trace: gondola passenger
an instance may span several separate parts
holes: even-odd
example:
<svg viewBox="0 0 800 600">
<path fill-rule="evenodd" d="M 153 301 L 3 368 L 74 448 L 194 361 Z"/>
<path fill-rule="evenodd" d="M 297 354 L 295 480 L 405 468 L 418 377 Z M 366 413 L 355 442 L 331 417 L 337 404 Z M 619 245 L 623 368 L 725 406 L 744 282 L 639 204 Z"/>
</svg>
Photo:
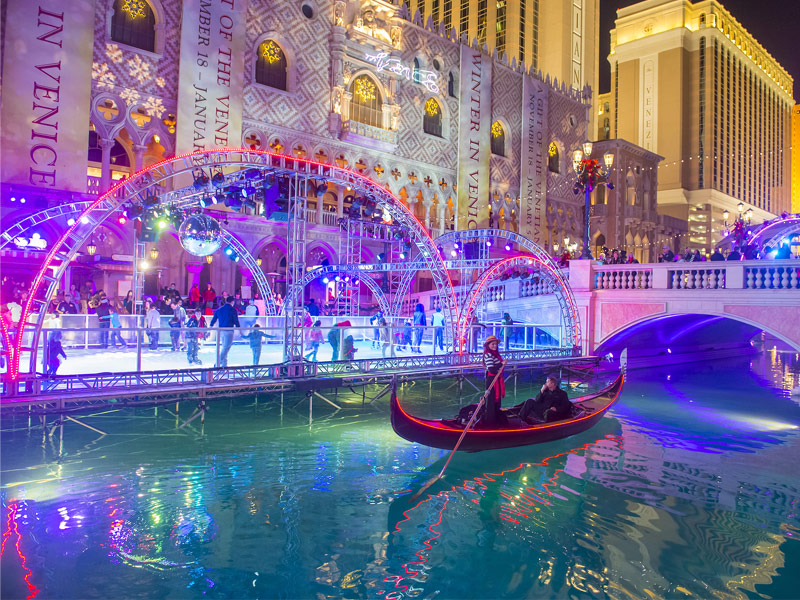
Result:
<svg viewBox="0 0 800 600">
<path fill-rule="evenodd" d="M 501 374 L 493 388 L 488 394 L 486 398 L 484 415 L 480 422 L 484 426 L 495 426 L 505 424 L 506 420 L 500 409 L 502 400 L 505 395 L 505 387 L 503 375 Z M 503 360 L 498 350 L 500 340 L 494 336 L 489 336 L 484 343 L 483 361 L 486 372 L 485 384 L 487 391 L 502 368 Z"/>
<path fill-rule="evenodd" d="M 538 418 L 548 422 L 557 421 L 571 417 L 571 409 L 572 405 L 565 391 L 560 388 L 558 378 L 552 374 L 547 379 L 536 398 L 529 398 L 525 403 L 520 413 L 520 418 L 524 421 L 530 423 L 536 422 L 529 417 L 533 412 Z"/>
</svg>

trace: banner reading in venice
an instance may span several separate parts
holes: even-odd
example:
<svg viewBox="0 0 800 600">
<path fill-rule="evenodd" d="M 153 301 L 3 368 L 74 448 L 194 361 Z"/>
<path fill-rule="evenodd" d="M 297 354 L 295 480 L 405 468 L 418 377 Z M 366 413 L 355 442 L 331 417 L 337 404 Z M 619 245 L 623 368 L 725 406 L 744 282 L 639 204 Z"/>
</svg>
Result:
<svg viewBox="0 0 800 600">
<path fill-rule="evenodd" d="M 491 148 L 490 132 L 491 122 L 491 100 L 492 66 L 490 57 L 463 44 L 461 50 L 461 76 L 459 121 L 457 230 L 488 228 L 489 204 L 490 193 L 489 186 L 489 164 Z"/>
<path fill-rule="evenodd" d="M 42 188 L 86 192 L 93 37 L 95 2 L 91 0 L 40 0 L 33 2 L 26 0 L 11 0 L 7 4 L 4 47 L 2 121 L 2 178 L 4 184 L 14 183 Z"/>
<path fill-rule="evenodd" d="M 223 147 L 241 148 L 242 120 L 242 97 L 244 85 L 244 73 L 246 0 L 198 0 L 183 2 L 176 142 L 176 154 Z"/>
<path fill-rule="evenodd" d="M 523 75 L 522 134 L 520 186 L 521 195 L 520 206 L 520 223 L 519 232 L 544 248 L 547 242 L 546 219 L 547 156 L 547 133 L 546 128 L 548 88 L 543 82 L 529 76 Z"/>
</svg>

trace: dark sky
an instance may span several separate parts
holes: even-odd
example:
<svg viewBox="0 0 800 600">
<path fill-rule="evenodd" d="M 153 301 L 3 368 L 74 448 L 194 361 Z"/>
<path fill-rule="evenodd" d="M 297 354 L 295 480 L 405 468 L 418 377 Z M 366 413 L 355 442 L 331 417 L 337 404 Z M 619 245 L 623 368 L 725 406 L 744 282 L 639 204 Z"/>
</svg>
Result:
<svg viewBox="0 0 800 600">
<path fill-rule="evenodd" d="M 720 0 L 722 6 L 775 58 L 794 80 L 794 90 L 796 100 L 800 94 L 800 2 L 796 0 Z M 610 69 L 607 58 L 610 44 L 610 32 L 613 28 L 617 9 L 635 4 L 637 0 L 600 0 L 600 93 L 610 92 Z"/>
</svg>

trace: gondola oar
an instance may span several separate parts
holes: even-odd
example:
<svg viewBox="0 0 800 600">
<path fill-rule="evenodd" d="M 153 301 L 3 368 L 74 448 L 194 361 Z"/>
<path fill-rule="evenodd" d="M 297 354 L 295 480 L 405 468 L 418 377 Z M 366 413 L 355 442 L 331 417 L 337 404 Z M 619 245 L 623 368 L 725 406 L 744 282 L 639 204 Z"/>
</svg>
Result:
<svg viewBox="0 0 800 600">
<path fill-rule="evenodd" d="M 485 403 L 487 397 L 492 390 L 503 373 L 507 360 L 504 360 L 500 369 L 494 378 L 479 402 L 469 421 L 463 431 L 442 469 L 439 474 L 429 480 L 411 497 L 411 501 L 415 500 L 427 489 L 437 481 L 442 478 L 445 471 L 450 461 L 462 442 L 468 431 L 473 425 L 476 420 L 481 408 Z"/>
</svg>

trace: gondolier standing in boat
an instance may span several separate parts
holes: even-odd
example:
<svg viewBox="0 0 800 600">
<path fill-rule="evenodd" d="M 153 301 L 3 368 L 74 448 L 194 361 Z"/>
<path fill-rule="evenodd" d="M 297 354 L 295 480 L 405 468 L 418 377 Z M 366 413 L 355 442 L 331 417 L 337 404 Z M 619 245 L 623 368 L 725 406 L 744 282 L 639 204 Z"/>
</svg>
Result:
<svg viewBox="0 0 800 600">
<path fill-rule="evenodd" d="M 501 370 L 503 366 L 503 360 L 498 350 L 500 340 L 494 336 L 489 336 L 484 343 L 483 361 L 486 372 L 485 384 L 487 391 L 497 375 Z M 485 426 L 494 426 L 499 424 L 498 421 L 501 417 L 502 413 L 500 411 L 502 399 L 505 395 L 504 377 L 501 375 L 492 389 L 488 392 L 485 402 L 485 411 L 484 416 L 481 422 Z"/>
</svg>

